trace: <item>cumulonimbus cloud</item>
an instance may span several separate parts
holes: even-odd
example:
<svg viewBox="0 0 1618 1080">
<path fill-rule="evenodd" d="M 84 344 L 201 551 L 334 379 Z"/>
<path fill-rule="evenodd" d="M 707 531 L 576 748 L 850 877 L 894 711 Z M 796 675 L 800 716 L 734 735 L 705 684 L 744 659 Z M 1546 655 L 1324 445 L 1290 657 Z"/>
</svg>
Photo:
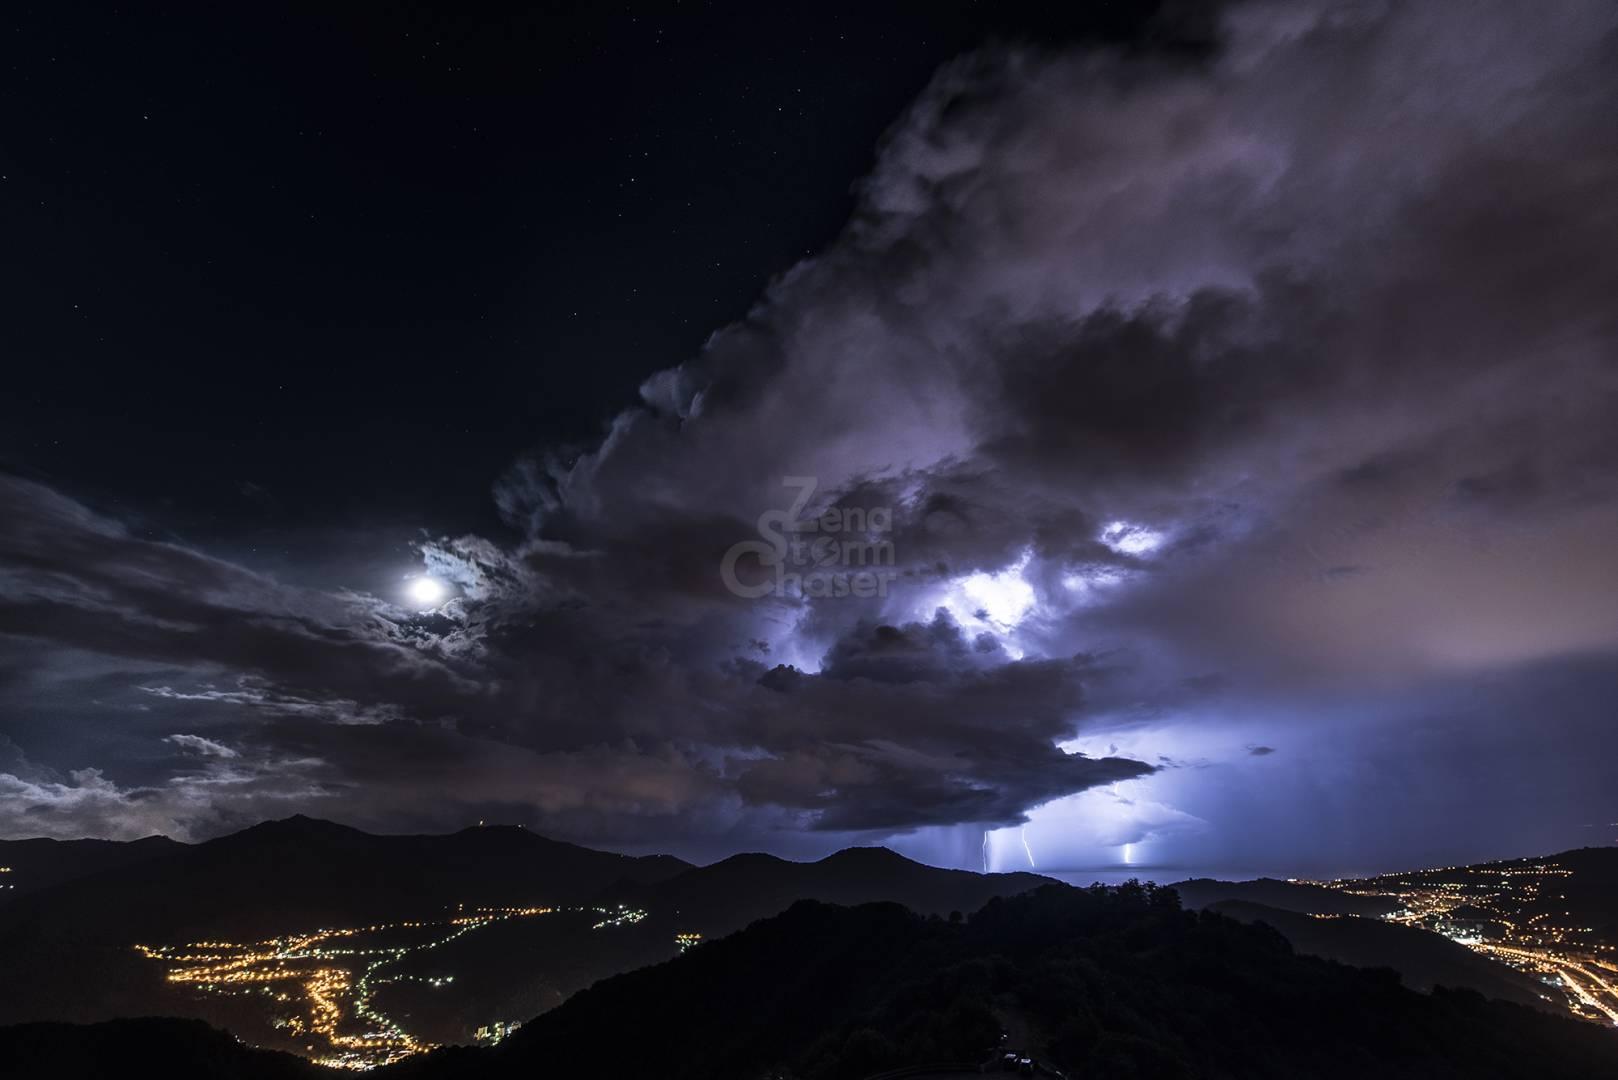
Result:
<svg viewBox="0 0 1618 1080">
<path fill-rule="evenodd" d="M 496 497 L 527 539 L 511 549 L 472 536 L 424 545 L 426 564 L 462 594 L 431 617 L 369 599 L 300 593 L 179 546 L 143 542 L 56 492 L 8 480 L 0 632 L 192 670 L 197 686 L 166 680 L 171 708 L 232 710 L 230 744 L 298 752 L 353 781 L 338 797 L 355 817 L 398 812 L 407 789 L 441 796 L 446 818 L 478 800 L 581 837 L 624 838 L 646 828 L 891 834 L 929 826 L 1017 824 L 1033 805 L 1155 771 L 1145 759 L 1073 756 L 1056 747 L 1110 710 L 1173 700 L 1214 676 L 1230 695 L 1325 694 L 1347 682 L 1398 685 L 1618 648 L 1618 436 L 1613 433 L 1618 147 L 1612 128 L 1615 13 L 1607 4 L 1435 3 L 1243 4 L 1230 9 L 1219 54 L 1193 63 L 1138 54 L 993 49 L 950 64 L 889 132 L 848 227 L 829 249 L 775 281 L 752 312 L 686 363 L 652 377 L 598 446 L 570 460 L 539 455 L 512 468 Z M 727 549 L 759 538 L 759 517 L 789 505 L 793 477 L 815 480 L 811 507 L 885 511 L 892 575 L 879 595 L 739 597 L 719 574 Z"/>
</svg>

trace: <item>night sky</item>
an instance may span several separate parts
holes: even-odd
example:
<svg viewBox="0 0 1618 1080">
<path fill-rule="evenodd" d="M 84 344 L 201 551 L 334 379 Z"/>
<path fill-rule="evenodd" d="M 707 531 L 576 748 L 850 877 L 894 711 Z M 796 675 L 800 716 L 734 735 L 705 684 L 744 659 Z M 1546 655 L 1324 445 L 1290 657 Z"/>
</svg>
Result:
<svg viewBox="0 0 1618 1080">
<path fill-rule="evenodd" d="M 607 7 L 140 11 L 52 5 L 6 12 L 0 118 L 5 383 L 0 398 L 0 836 L 206 837 L 297 811 L 382 831 L 443 830 L 492 819 L 603 847 L 710 859 L 747 849 L 810 857 L 850 843 L 885 843 L 930 863 L 999 869 L 1354 873 L 1555 851 L 1618 837 L 1618 8 L 1604 2 L 1450 2 L 1197 5 L 936 5 L 924 15 L 862 5 Z"/>
</svg>

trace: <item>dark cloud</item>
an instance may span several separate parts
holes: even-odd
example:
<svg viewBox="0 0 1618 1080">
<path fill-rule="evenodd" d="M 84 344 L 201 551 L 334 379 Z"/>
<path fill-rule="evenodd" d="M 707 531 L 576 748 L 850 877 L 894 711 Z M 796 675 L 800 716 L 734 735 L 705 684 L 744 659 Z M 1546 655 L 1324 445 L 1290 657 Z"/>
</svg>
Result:
<svg viewBox="0 0 1618 1080">
<path fill-rule="evenodd" d="M 882 682 L 909 683 L 930 679 L 945 679 L 977 669 L 1002 666 L 1008 658 L 999 639 L 986 631 L 970 641 L 947 611 L 939 608 L 930 622 L 899 625 L 860 623 L 827 651 L 821 673 L 826 678 L 844 680 L 863 678 Z"/>
<path fill-rule="evenodd" d="M 425 696 L 462 695 L 476 690 L 429 653 L 401 642 L 401 613 L 371 600 L 289 588 L 233 564 L 172 543 L 133 536 L 118 523 L 38 484 L 0 476 L 0 568 L 6 595 L 0 610 L 0 633 L 43 638 L 79 649 L 135 659 L 209 665 L 323 693 L 376 701 L 404 691 Z"/>
<path fill-rule="evenodd" d="M 0 615 L 8 631 L 74 650 L 181 667 L 183 679 L 133 683 L 141 709 L 162 708 L 161 722 L 206 720 L 210 731 L 154 736 L 206 766 L 185 768 L 154 784 L 123 787 L 95 768 L 44 783 L 16 780 L 17 832 L 68 819 L 105 832 L 111 815 L 126 811 L 137 829 L 192 833 L 263 810 L 269 778 L 352 818 L 385 820 L 425 801 L 439 808 L 440 824 L 460 819 L 469 804 L 492 805 L 573 835 L 617 839 L 652 822 L 671 834 L 757 811 L 764 820 L 822 831 L 899 830 L 957 821 L 1015 822 L 1030 804 L 1151 768 L 1139 763 L 1066 754 L 1054 747 L 1082 702 L 1081 673 L 1074 664 L 1008 666 L 991 634 L 969 641 L 942 611 L 926 626 L 876 627 L 832 650 L 833 668 L 783 692 L 754 660 L 755 640 L 716 638 L 726 627 L 684 606 L 634 602 L 654 581 L 675 594 L 688 587 L 667 578 L 567 570 L 591 557 L 537 543 L 514 556 L 472 539 L 428 547 L 427 564 L 462 592 L 438 613 L 417 617 L 374 597 L 306 594 L 186 549 L 132 537 L 113 522 L 37 485 L 8 479 L 7 598 Z M 911 660 L 875 649 L 890 633 L 917 638 Z M 709 640 L 699 648 L 682 641 L 696 625 Z M 705 652 L 728 662 L 701 664 Z"/>
</svg>

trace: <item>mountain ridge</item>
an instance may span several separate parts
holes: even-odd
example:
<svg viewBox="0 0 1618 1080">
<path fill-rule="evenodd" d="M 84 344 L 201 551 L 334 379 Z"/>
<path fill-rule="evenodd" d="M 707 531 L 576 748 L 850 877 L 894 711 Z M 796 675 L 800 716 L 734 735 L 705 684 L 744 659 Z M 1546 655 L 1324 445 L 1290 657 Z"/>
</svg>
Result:
<svg viewBox="0 0 1618 1080">
<path fill-rule="evenodd" d="M 42 890 L 102 871 L 177 854 L 188 846 L 158 833 L 130 841 L 117 841 L 94 838 L 66 839 L 39 837 L 0 841 L 0 865 L 7 868 L 0 880 L 0 901 L 11 902 Z"/>
<path fill-rule="evenodd" d="M 168 946 L 199 940 L 247 943 L 316 930 L 452 917 L 478 907 L 561 908 L 557 914 L 489 930 L 423 957 L 411 978 L 457 973 L 456 994 L 475 994 L 488 1014 L 461 1032 L 457 1025 L 473 1006 L 441 990 L 435 1004 L 412 1002 L 404 988 L 386 991 L 405 1008 L 428 1008 L 457 1018 L 450 1028 L 423 1016 L 436 1042 L 468 1037 L 478 1023 L 532 1014 L 601 978 L 670 958 L 696 934 L 711 940 L 807 898 L 846 903 L 891 901 L 936 914 L 975 909 L 990 898 L 1049 883 L 1031 875 L 979 875 L 924 866 L 886 848 L 848 849 L 809 863 L 749 852 L 700 868 L 669 856 L 624 856 L 585 848 L 513 826 L 477 826 L 446 834 L 377 835 L 325 820 L 294 814 L 191 846 L 168 858 L 94 874 L 24 899 L 0 913 L 0 951 L 32 993 L 0 1002 L 0 1021 L 97 1020 L 153 1012 L 200 1017 L 284 1047 L 258 1016 L 241 1017 L 220 1000 L 163 984 L 164 965 L 138 955 L 133 945 Z M 621 903 L 625 916 L 603 918 L 579 909 L 617 910 Z M 605 935 L 590 932 L 597 923 L 616 927 Z"/>
<path fill-rule="evenodd" d="M 752 1080 L 765 1075 L 806 1080 L 852 1080 L 935 1061 L 983 1062 L 1010 1046 L 1072 1076 L 1360 1080 L 1364 1077 L 1580 1080 L 1618 1070 L 1618 1040 L 1596 1027 L 1462 991 L 1415 993 L 1384 970 L 1362 970 L 1296 953 L 1274 929 L 1183 908 L 1172 889 L 1133 885 L 1082 890 L 1053 885 L 989 903 L 960 922 L 918 915 L 894 903 L 845 907 L 806 900 L 741 932 L 667 961 L 601 981 L 528 1023 L 493 1049 L 445 1048 L 378 1070 L 379 1080 L 500 1080 L 537 1075 L 589 1075 L 614 1080 L 653 1075 L 669 1080 Z M 0 1055 L 23 1076 L 100 1076 L 148 1063 L 199 1062 L 186 1076 L 280 1080 L 313 1075 L 308 1063 L 251 1050 L 199 1025 L 152 1019 L 86 1027 L 42 1024 L 0 1029 Z"/>
<path fill-rule="evenodd" d="M 1238 900 L 1224 900 L 1209 905 L 1205 909 L 1245 923 L 1264 923 L 1285 937 L 1299 954 L 1315 956 L 1360 968 L 1389 968 L 1398 972 L 1404 985 L 1424 993 L 1439 987 L 1474 990 L 1485 997 L 1516 1003 L 1561 1016 L 1566 1012 L 1546 997 L 1540 984 L 1530 976 L 1477 954 L 1433 932 L 1355 915 L 1317 917 Z"/>
</svg>

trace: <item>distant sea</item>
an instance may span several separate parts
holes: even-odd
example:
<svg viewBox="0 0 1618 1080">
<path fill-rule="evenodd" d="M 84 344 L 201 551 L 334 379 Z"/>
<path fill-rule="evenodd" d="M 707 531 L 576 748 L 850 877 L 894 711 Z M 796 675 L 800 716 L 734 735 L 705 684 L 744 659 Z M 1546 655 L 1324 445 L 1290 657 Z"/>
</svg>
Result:
<svg viewBox="0 0 1618 1080">
<path fill-rule="evenodd" d="M 1115 885 L 1132 879 L 1159 884 L 1169 884 L 1190 879 L 1206 878 L 1230 881 L 1243 881 L 1266 877 L 1284 880 L 1290 878 L 1318 880 L 1372 876 L 1374 871 L 1350 869 L 1344 870 L 1302 870 L 1295 868 L 1247 868 L 1156 865 L 1118 865 L 1052 870 L 1034 867 L 1029 870 L 1078 886 L 1094 884 Z"/>
</svg>

